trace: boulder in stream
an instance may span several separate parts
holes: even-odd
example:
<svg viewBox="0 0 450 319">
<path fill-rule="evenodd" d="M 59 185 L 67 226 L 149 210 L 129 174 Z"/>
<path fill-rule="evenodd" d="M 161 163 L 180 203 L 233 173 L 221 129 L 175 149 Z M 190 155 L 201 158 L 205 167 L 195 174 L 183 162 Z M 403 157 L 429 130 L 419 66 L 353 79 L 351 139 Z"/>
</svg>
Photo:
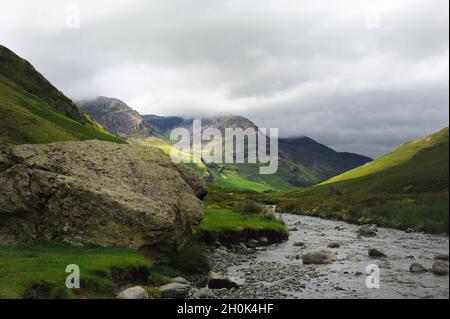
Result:
<svg viewBox="0 0 450 319">
<path fill-rule="evenodd" d="M 374 258 L 382 258 L 387 256 L 380 250 L 375 248 L 370 248 L 372 249 L 369 249 L 368 253 L 369 257 Z"/>
<path fill-rule="evenodd" d="M 323 250 L 312 251 L 306 252 L 303 256 L 303 263 L 307 265 L 308 264 L 328 264 L 333 262 L 336 261 L 337 257 L 335 252 L 325 249 L 321 249 Z"/>
<path fill-rule="evenodd" d="M 448 275 L 449 273 L 449 266 L 447 263 L 439 261 L 436 261 L 432 266 L 432 272 L 437 275 Z"/>
<path fill-rule="evenodd" d="M 418 263 L 412 263 L 414 264 L 410 265 L 409 270 L 412 273 L 422 273 L 427 272 L 427 269 L 425 267 Z"/>
</svg>

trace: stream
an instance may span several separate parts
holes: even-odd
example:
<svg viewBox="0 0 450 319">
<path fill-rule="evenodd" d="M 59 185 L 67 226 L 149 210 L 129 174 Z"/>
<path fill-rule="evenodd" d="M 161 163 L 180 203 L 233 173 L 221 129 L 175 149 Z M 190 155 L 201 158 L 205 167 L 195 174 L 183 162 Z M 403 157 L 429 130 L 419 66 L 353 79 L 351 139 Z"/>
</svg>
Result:
<svg viewBox="0 0 450 319">
<path fill-rule="evenodd" d="M 377 237 L 368 238 L 358 238 L 356 233 L 360 226 L 349 224 L 345 222 L 328 220 L 305 216 L 284 214 L 279 216 L 291 230 L 289 240 L 283 243 L 254 249 L 227 249 L 223 247 L 214 250 L 210 256 L 213 271 L 220 272 L 239 283 L 241 287 L 237 289 L 223 289 L 214 291 L 217 298 L 290 298 L 294 299 L 325 298 L 449 298 L 449 275 L 439 276 L 430 272 L 422 273 L 410 273 L 409 268 L 412 263 L 419 263 L 430 270 L 435 256 L 449 253 L 449 236 L 418 233 L 409 233 L 395 229 L 379 228 Z M 337 253 L 337 260 L 328 265 L 303 265 L 301 255 L 307 251 L 325 248 L 332 242 L 338 242 L 340 247 L 331 250 Z M 366 267 L 370 264 L 376 264 L 380 270 L 379 288 L 367 289 L 366 284 Z M 368 256 L 369 248 L 377 248 L 386 254 L 385 258 L 373 259 Z M 302 247 L 294 246 L 299 242 L 305 243 Z"/>
</svg>

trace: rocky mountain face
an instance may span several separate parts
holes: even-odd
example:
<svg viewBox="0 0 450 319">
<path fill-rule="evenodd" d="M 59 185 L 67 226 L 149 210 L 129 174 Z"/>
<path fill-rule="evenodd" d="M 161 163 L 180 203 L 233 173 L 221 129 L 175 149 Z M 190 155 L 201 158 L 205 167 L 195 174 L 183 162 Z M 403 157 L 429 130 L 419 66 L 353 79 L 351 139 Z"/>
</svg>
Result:
<svg viewBox="0 0 450 319">
<path fill-rule="evenodd" d="M 146 137 L 152 134 L 152 129 L 139 113 L 131 108 L 122 101 L 114 98 L 102 97 L 97 97 L 96 99 L 77 102 L 81 109 L 103 125 L 110 132 L 118 137 L 126 139 L 140 137 Z"/>
<path fill-rule="evenodd" d="M 291 138 L 279 139 L 279 153 L 280 169 L 276 177 L 278 179 L 293 187 L 300 187 L 313 185 L 334 176 L 364 164 L 373 160 L 367 157 L 352 153 L 338 152 L 307 137 L 299 137 L 297 138 Z M 158 133 L 160 138 L 168 139 L 170 135 L 170 131 L 177 127 L 184 127 L 192 132 L 192 119 L 186 119 L 178 117 L 161 117 L 152 115 L 143 117 Z M 248 128 L 253 128 L 256 132 L 259 128 L 252 122 L 245 117 L 229 115 L 231 116 L 221 116 L 206 118 L 202 119 L 202 129 L 217 128 L 224 134 L 225 128 L 241 128 L 244 130 Z M 234 165 L 233 170 L 237 170 L 238 175 L 254 180 L 254 169 L 243 169 L 242 166 L 246 166 L 250 167 L 252 165 Z"/>
<path fill-rule="evenodd" d="M 234 178 L 248 180 L 252 182 L 261 183 L 262 188 L 283 189 L 313 185 L 344 172 L 369 162 L 370 158 L 350 153 L 339 153 L 307 137 L 279 139 L 279 156 L 280 170 L 273 176 L 266 176 L 263 181 L 257 172 L 258 164 L 214 165 L 208 166 L 208 173 L 204 176 L 210 181 L 223 177 L 229 181 Z M 134 137 L 142 140 L 151 137 L 160 139 L 159 146 L 165 143 L 164 147 L 169 148 L 171 131 L 176 128 L 185 128 L 192 133 L 193 118 L 187 118 L 172 116 L 166 117 L 154 115 L 140 115 L 125 104 L 119 100 L 107 98 L 99 98 L 93 101 L 79 103 L 80 107 L 112 132 L 118 136 L 129 139 Z M 245 117 L 233 115 L 222 115 L 218 116 L 200 118 L 203 130 L 210 128 L 219 129 L 224 137 L 225 128 L 239 128 L 244 129 L 251 128 L 258 132 L 259 128 L 254 123 Z M 245 152 L 246 147 L 235 152 Z M 234 185 L 222 185 L 230 188 Z"/>
<path fill-rule="evenodd" d="M 136 145 L 125 145 L 96 141 L 62 142 L 44 145 L 22 145 L 9 149 L 4 148 L 0 156 L 0 244 L 14 244 L 27 243 L 37 240 L 48 240 L 65 242 L 77 245 L 95 244 L 105 246 L 110 245 L 143 249 L 155 254 L 174 252 L 189 236 L 193 226 L 199 224 L 203 217 L 203 205 L 200 199 L 205 196 L 207 189 L 202 179 L 188 168 L 174 165 L 169 158 L 158 149 Z"/>
</svg>

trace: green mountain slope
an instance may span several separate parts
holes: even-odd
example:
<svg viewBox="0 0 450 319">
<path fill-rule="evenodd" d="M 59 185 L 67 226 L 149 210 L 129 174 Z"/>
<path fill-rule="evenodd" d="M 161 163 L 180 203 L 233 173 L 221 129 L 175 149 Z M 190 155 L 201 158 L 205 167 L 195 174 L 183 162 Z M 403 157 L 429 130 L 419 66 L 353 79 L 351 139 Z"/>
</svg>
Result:
<svg viewBox="0 0 450 319">
<path fill-rule="evenodd" d="M 107 132 L 104 128 L 78 109 L 76 105 L 53 86 L 27 61 L 19 57 L 5 47 L 0 46 L 0 141 L 4 144 L 45 143 L 56 141 L 96 139 L 121 143 L 124 142 Z"/>
<path fill-rule="evenodd" d="M 215 164 L 207 166 L 211 180 L 222 187 L 263 191 L 274 190 L 283 191 L 292 190 L 298 187 L 314 185 L 331 177 L 371 161 L 368 157 L 350 153 L 339 153 L 307 137 L 300 137 L 287 139 L 279 139 L 279 169 L 274 175 L 259 175 L 259 164 Z M 169 143 L 170 131 L 177 127 L 183 127 L 192 130 L 192 120 L 178 117 L 163 117 L 152 115 L 148 115 L 143 117 L 158 134 L 161 139 Z M 224 134 L 225 128 L 253 128 L 256 132 L 259 128 L 245 117 L 232 115 L 202 118 L 202 129 L 217 128 Z"/>
<path fill-rule="evenodd" d="M 373 222 L 388 226 L 403 228 L 410 227 L 416 229 L 437 232 L 448 232 L 449 152 L 449 129 L 445 128 L 437 133 L 405 143 L 389 153 L 374 161 L 330 179 L 314 187 L 284 194 L 280 206 L 284 211 L 297 212 L 325 217 L 334 217 L 356 222 Z"/>
</svg>

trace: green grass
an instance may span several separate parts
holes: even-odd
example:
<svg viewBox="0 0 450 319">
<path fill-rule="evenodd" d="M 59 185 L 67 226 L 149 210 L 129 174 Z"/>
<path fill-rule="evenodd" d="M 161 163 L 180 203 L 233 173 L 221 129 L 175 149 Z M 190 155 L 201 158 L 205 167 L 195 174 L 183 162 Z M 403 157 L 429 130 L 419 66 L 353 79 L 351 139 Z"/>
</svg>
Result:
<svg viewBox="0 0 450 319">
<path fill-rule="evenodd" d="M 385 226 L 404 229 L 409 228 L 431 232 L 448 232 L 449 186 L 449 142 L 448 127 L 434 134 L 403 144 L 391 153 L 387 154 L 372 162 L 331 179 L 313 187 L 283 194 L 278 194 L 279 207 L 285 212 L 296 212 L 324 217 L 337 218 L 353 222 L 373 222 Z M 341 192 L 342 196 L 333 196 L 330 192 L 331 186 Z"/>
<path fill-rule="evenodd" d="M 140 267 L 149 269 L 152 263 L 134 250 L 117 248 L 81 247 L 75 247 L 63 244 L 51 243 L 42 243 L 25 246 L 0 246 L 0 298 L 22 298 L 29 287 L 35 284 L 43 284 L 51 289 L 50 298 L 72 298 L 81 296 L 99 298 L 110 298 L 114 296 L 115 282 L 118 276 L 128 276 L 127 271 Z M 76 264 L 80 267 L 81 279 L 81 290 L 70 290 L 65 287 L 65 279 L 69 274 L 65 272 L 66 266 L 70 264 Z"/>
<path fill-rule="evenodd" d="M 287 232 L 286 227 L 283 222 L 279 220 L 264 214 L 248 215 L 244 215 L 227 208 L 216 208 L 210 207 L 206 209 L 205 218 L 199 226 L 197 230 L 199 232 L 240 232 L 244 229 L 257 230 L 271 230 L 285 233 Z"/>
<path fill-rule="evenodd" d="M 42 143 L 46 143 L 58 141 L 81 140 L 91 140 L 95 139 L 120 143 L 125 143 L 104 130 L 101 126 L 78 122 L 60 113 L 53 111 L 46 101 L 40 99 L 26 92 L 16 85 L 0 75 L 0 113 L 1 119 L 0 134 L 0 138 L 9 144 Z"/>
</svg>

